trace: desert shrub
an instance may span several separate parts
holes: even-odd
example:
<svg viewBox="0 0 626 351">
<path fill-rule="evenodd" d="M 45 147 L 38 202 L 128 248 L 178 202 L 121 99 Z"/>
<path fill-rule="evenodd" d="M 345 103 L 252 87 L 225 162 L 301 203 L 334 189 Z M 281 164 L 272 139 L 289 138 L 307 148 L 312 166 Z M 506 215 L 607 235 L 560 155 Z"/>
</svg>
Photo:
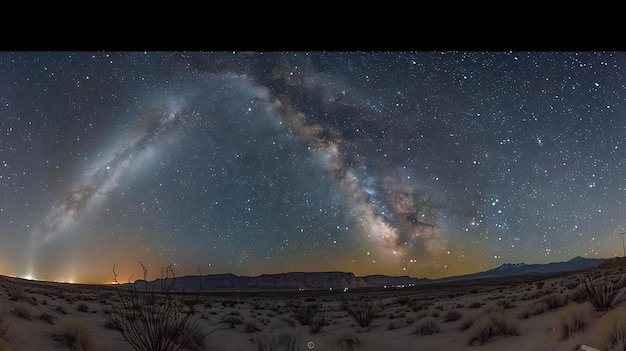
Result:
<svg viewBox="0 0 626 351">
<path fill-rule="evenodd" d="M 345 334 L 347 335 L 342 336 L 337 339 L 335 343 L 336 347 L 340 350 L 353 351 L 361 350 L 363 345 L 358 336 L 350 334 Z"/>
<path fill-rule="evenodd" d="M 348 311 L 349 315 L 357 322 L 360 327 L 368 327 L 373 320 L 380 309 L 380 305 L 372 300 L 366 299 L 358 301 L 356 304 L 349 306 Z"/>
<path fill-rule="evenodd" d="M 207 335 L 206 333 L 196 328 L 195 328 L 184 334 L 184 338 L 182 338 L 181 343 L 181 349 L 192 351 L 199 351 L 206 350 L 205 342 Z"/>
<path fill-rule="evenodd" d="M 281 332 L 275 333 L 258 336 L 254 339 L 254 350 L 259 351 L 297 351 L 302 349 L 300 345 L 300 335 L 293 332 L 283 331 Z"/>
<path fill-rule="evenodd" d="M 542 301 L 537 301 L 529 306 L 528 309 L 522 311 L 519 316 L 520 319 L 526 319 L 532 316 L 534 316 L 546 312 L 548 309 L 546 302 Z"/>
<path fill-rule="evenodd" d="M 490 311 L 488 314 L 478 316 L 474 321 L 472 325 L 466 332 L 469 336 L 468 345 L 483 345 L 496 336 L 500 336 L 519 335 L 517 327 L 512 324 L 502 312 L 496 311 Z"/>
<path fill-rule="evenodd" d="M 199 298 L 195 297 L 197 298 L 193 298 L 186 300 L 183 301 L 183 305 L 185 306 L 193 312 L 197 311 L 195 309 L 196 304 L 197 305 L 202 305 L 203 303 L 203 301 Z"/>
<path fill-rule="evenodd" d="M 309 330 L 311 334 L 315 334 L 319 333 L 326 322 L 324 315 L 321 313 L 317 313 L 314 317 L 309 326 Z"/>
<path fill-rule="evenodd" d="M 237 325 L 243 324 L 243 320 L 239 317 L 231 315 L 227 316 L 225 316 L 222 320 L 222 322 L 226 323 L 231 327 L 229 328 L 234 328 L 236 324 Z"/>
<path fill-rule="evenodd" d="M 246 333 L 252 333 L 257 332 L 261 330 L 258 325 L 255 321 L 247 321 L 243 324 L 243 328 Z"/>
<path fill-rule="evenodd" d="M 120 302 L 113 304 L 111 312 L 108 316 L 115 329 L 121 333 L 123 338 L 137 351 L 175 351 L 180 350 L 188 345 L 192 336 L 200 332 L 197 323 L 201 316 L 192 317 L 194 310 L 185 307 L 185 300 L 173 294 L 172 289 L 176 280 L 171 264 L 161 270 L 160 286 L 152 285 L 147 282 L 147 268 L 140 262 L 143 273 L 143 279 L 140 283 L 144 288 L 139 288 L 137 283 L 119 284 L 114 265 L 113 270 L 114 277 Z"/>
<path fill-rule="evenodd" d="M 505 309 L 509 309 L 514 307 L 510 300 L 506 299 L 500 299 L 496 301 L 496 305 L 501 307 Z"/>
<path fill-rule="evenodd" d="M 605 311 L 611 309 L 618 301 L 622 297 L 624 289 L 626 285 L 626 275 L 621 271 L 615 276 L 612 274 L 602 274 L 591 275 L 590 273 L 584 274 L 580 274 L 580 283 L 577 288 L 577 292 L 582 296 L 584 300 L 592 304 L 597 311 Z"/>
<path fill-rule="evenodd" d="M 430 335 L 441 332 L 440 331 L 440 327 L 439 325 L 434 319 L 430 318 L 426 318 L 421 320 L 416 323 L 416 328 L 414 332 L 415 334 L 422 335 Z"/>
<path fill-rule="evenodd" d="M 428 317 L 428 313 L 427 311 L 423 311 L 416 314 L 416 319 L 419 320 L 423 319 L 424 318 Z"/>
<path fill-rule="evenodd" d="M 18 317 L 28 320 L 32 320 L 33 318 L 33 314 L 31 309 L 29 305 L 23 302 L 19 302 L 15 304 L 14 304 L 12 312 Z"/>
<path fill-rule="evenodd" d="M 53 335 L 53 338 L 64 346 L 68 347 L 73 351 L 90 351 L 95 349 L 95 340 L 93 334 L 82 321 L 72 319 L 64 321 L 62 328 Z"/>
<path fill-rule="evenodd" d="M 561 295 L 552 294 L 547 296 L 546 296 L 541 299 L 540 302 L 544 302 L 546 305 L 548 310 L 555 310 L 565 305 L 565 299 L 560 296 Z"/>
<path fill-rule="evenodd" d="M 83 312 L 88 312 L 89 308 L 89 307 L 86 303 L 82 302 L 78 304 L 77 309 L 78 311 Z"/>
<path fill-rule="evenodd" d="M 450 322 L 455 321 L 461 319 L 463 315 L 462 314 L 460 311 L 456 310 L 449 310 L 444 316 L 444 322 Z"/>
<path fill-rule="evenodd" d="M 320 308 L 320 304 L 316 303 L 291 303 L 290 306 L 294 318 L 302 325 L 309 325 L 312 323 L 313 319 L 319 312 Z"/>
<path fill-rule="evenodd" d="M 411 301 L 410 297 L 408 296 L 400 296 L 396 298 L 396 303 L 403 306 L 408 305 Z"/>
<path fill-rule="evenodd" d="M 39 315 L 38 319 L 43 321 L 49 324 L 54 324 L 54 321 L 55 317 L 46 312 L 44 312 Z"/>
<path fill-rule="evenodd" d="M 557 336 L 558 340 L 565 340 L 577 332 L 583 330 L 585 326 L 588 313 L 587 305 L 585 305 L 574 302 L 565 307 L 560 313 L 559 318 L 559 324 L 557 328 Z"/>
<path fill-rule="evenodd" d="M 478 308 L 481 308 L 482 306 L 481 302 L 475 301 L 471 303 L 466 307 L 472 309 Z"/>
<path fill-rule="evenodd" d="M 27 297 L 25 293 L 24 293 L 22 289 L 15 288 L 11 287 L 13 288 L 8 288 L 7 287 L 6 292 L 10 301 L 16 301 L 14 302 L 21 301 L 27 301 Z"/>
<path fill-rule="evenodd" d="M 64 305 L 58 305 L 55 307 L 55 311 L 60 313 L 63 314 L 67 314 L 67 312 L 63 306 Z"/>
<path fill-rule="evenodd" d="M 575 279 L 573 280 L 568 282 L 565 286 L 565 288 L 569 290 L 573 290 L 577 288 L 580 283 L 577 279 Z"/>
<path fill-rule="evenodd" d="M 460 331 L 464 331 L 468 329 L 472 326 L 474 322 L 472 318 L 464 318 L 459 327 L 459 328 Z"/>
<path fill-rule="evenodd" d="M 407 304 L 412 312 L 420 312 L 420 311 L 428 309 L 428 307 L 432 304 L 425 302 L 420 302 L 412 300 Z"/>
<path fill-rule="evenodd" d="M 594 331 L 594 335 L 598 338 L 600 349 L 609 351 L 626 350 L 626 306 L 621 306 L 608 312 L 599 319 Z"/>
</svg>

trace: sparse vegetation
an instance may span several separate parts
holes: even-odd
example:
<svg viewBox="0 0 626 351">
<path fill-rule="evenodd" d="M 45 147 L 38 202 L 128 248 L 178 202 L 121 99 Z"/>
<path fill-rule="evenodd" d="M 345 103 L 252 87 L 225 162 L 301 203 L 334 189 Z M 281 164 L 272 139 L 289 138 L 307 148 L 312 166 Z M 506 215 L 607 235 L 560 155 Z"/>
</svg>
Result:
<svg viewBox="0 0 626 351">
<path fill-rule="evenodd" d="M 430 335 L 441 332 L 440 331 L 440 327 L 439 325 L 434 319 L 430 318 L 424 318 L 416 323 L 416 328 L 414 332 L 415 334 L 422 335 Z"/>
<path fill-rule="evenodd" d="M 44 312 L 39 315 L 38 319 L 45 322 L 49 324 L 54 324 L 55 317 L 49 314 L 49 313 Z"/>
<path fill-rule="evenodd" d="M 574 334 L 584 329 L 586 325 L 586 320 L 588 313 L 587 305 L 585 305 L 574 302 L 571 303 L 562 310 L 559 316 L 559 324 L 556 331 L 558 340 L 563 340 L 567 339 Z"/>
<path fill-rule="evenodd" d="M 234 337 L 231 348 L 241 350 L 308 350 L 307 342 L 315 342 L 314 349 L 322 348 L 337 351 L 374 349 L 382 345 L 392 350 L 417 342 L 421 347 L 449 349 L 451 341 L 472 347 L 492 343 L 493 347 L 505 349 L 513 344 L 532 349 L 545 345 L 545 339 L 549 339 L 552 346 L 570 350 L 583 343 L 605 351 L 616 350 L 626 351 L 626 320 L 620 321 L 620 315 L 597 311 L 588 298 L 581 299 L 582 303 L 576 303 L 579 285 L 570 290 L 563 289 L 574 282 L 581 284 L 580 273 L 572 273 L 559 277 L 546 278 L 540 294 L 535 294 L 535 280 L 492 282 L 480 288 L 477 295 L 460 294 L 470 290 L 471 283 L 466 286 L 417 287 L 405 290 L 387 289 L 340 292 L 292 291 L 263 292 L 242 290 L 221 293 L 191 294 L 173 291 L 167 296 L 168 284 L 163 291 L 156 285 L 149 285 L 156 288 L 142 303 L 128 304 L 127 323 L 135 323 L 143 336 L 148 327 L 142 327 L 138 320 L 149 311 L 156 311 L 161 299 L 174 298 L 178 319 L 191 314 L 190 321 L 198 317 L 197 328 L 180 332 L 178 351 L 200 351 L 221 344 L 205 342 L 206 335 L 217 335 L 216 340 Z M 36 282 L 4 283 L 0 276 L 0 300 L 4 299 L 4 305 L 0 305 L 0 344 L 4 348 L 33 348 L 39 341 L 24 340 L 24 331 L 10 333 L 11 325 L 32 328 L 34 335 L 48 329 L 47 340 L 51 347 L 68 350 L 117 348 L 106 339 L 83 343 L 80 331 L 72 332 L 64 322 L 72 317 L 89 321 L 88 327 L 94 326 L 93 332 L 122 335 L 124 329 L 111 318 L 124 312 L 123 294 L 132 294 L 138 300 L 145 292 L 145 284 L 119 284 L 113 287 L 100 287 L 90 292 L 89 287 L 61 284 L 53 288 L 31 288 Z M 592 282 L 619 282 L 619 271 L 593 270 L 589 276 Z M 367 339 L 349 338 L 338 340 L 342 331 Z M 528 318 L 545 312 L 545 316 L 522 322 L 515 317 Z M 149 351 L 166 349 L 139 349 L 129 344 L 129 350 Z M 9 301 L 9 287 L 13 297 L 22 297 L 15 301 Z M 626 304 L 618 298 L 612 308 Z M 534 295 L 530 301 L 522 295 Z M 36 298 L 38 305 L 30 303 Z"/>
<path fill-rule="evenodd" d="M 29 305 L 23 302 L 18 302 L 14 304 L 13 309 L 13 314 L 17 316 L 18 317 L 28 320 L 32 320 L 33 318 L 33 313 Z"/>
<path fill-rule="evenodd" d="M 599 320 L 594 331 L 594 335 L 596 335 L 600 344 L 600 349 L 605 350 L 626 350 L 626 306 L 621 306 L 608 312 L 603 316 Z"/>
<path fill-rule="evenodd" d="M 348 312 L 358 324 L 358 325 L 362 327 L 366 327 L 370 325 L 370 324 L 376 316 L 380 309 L 380 305 L 374 301 L 370 299 L 363 299 L 352 305 L 348 308 Z"/>
<path fill-rule="evenodd" d="M 322 328 L 326 323 L 326 321 L 324 315 L 320 312 L 314 316 L 314 317 L 309 326 L 309 330 L 311 334 L 316 334 L 320 332 Z"/>
<path fill-rule="evenodd" d="M 341 350 L 350 351 L 354 351 L 361 350 L 363 345 L 359 338 L 355 335 L 346 335 L 337 339 L 336 343 L 335 343 L 337 347 Z"/>
<path fill-rule="evenodd" d="M 483 307 L 481 303 L 477 301 L 474 301 L 468 305 L 467 308 L 474 309 Z"/>
<path fill-rule="evenodd" d="M 78 311 L 83 312 L 87 312 L 89 311 L 89 307 L 86 303 L 82 302 L 78 304 L 77 309 Z"/>
<path fill-rule="evenodd" d="M 547 311 L 548 307 L 545 301 L 538 301 L 533 303 L 527 308 L 522 311 L 519 316 L 520 319 L 526 319 L 532 316 L 538 315 L 543 313 Z"/>
<path fill-rule="evenodd" d="M 624 289 L 626 285 L 626 275 L 621 271 L 614 274 L 609 271 L 605 271 L 604 274 L 595 274 L 589 273 L 580 275 L 580 283 L 577 288 L 577 290 L 584 300 L 592 304 L 597 311 L 606 311 L 612 308 L 618 301 L 622 297 Z"/>
<path fill-rule="evenodd" d="M 546 306 L 548 310 L 555 310 L 565 305 L 565 299 L 561 296 L 556 294 L 552 294 L 544 297 L 539 301 L 545 303 Z"/>
<path fill-rule="evenodd" d="M 261 330 L 258 325 L 255 321 L 249 321 L 251 320 L 244 322 L 243 328 L 246 333 L 254 333 L 260 331 L 262 331 Z"/>
<path fill-rule="evenodd" d="M 463 315 L 462 314 L 460 311 L 456 310 L 449 310 L 444 316 L 444 322 L 452 322 L 461 319 Z"/>
<path fill-rule="evenodd" d="M 243 320 L 239 317 L 232 315 L 228 315 L 230 316 L 225 316 L 221 321 L 229 325 L 230 328 L 235 328 L 235 325 L 239 325 L 243 324 Z"/>
<path fill-rule="evenodd" d="M 172 293 L 172 288 L 175 282 L 175 275 L 171 265 L 162 269 L 160 289 L 154 288 L 147 282 L 147 268 L 140 263 L 143 273 L 144 289 L 140 289 L 134 284 L 123 285 L 118 282 L 114 265 L 113 272 L 120 301 L 118 304 L 114 304 L 109 317 L 115 329 L 120 331 L 123 337 L 136 351 L 177 351 L 188 345 L 192 336 L 198 333 L 197 322 L 200 316 L 192 318 L 194 311 L 185 307 L 184 300 Z"/>
<path fill-rule="evenodd" d="M 517 327 L 515 327 L 502 311 L 492 310 L 485 314 L 477 317 L 473 322 L 471 327 L 466 332 L 469 336 L 468 341 L 468 345 L 482 345 L 486 343 L 496 336 L 509 336 L 513 335 L 515 336 L 519 335 Z"/>
<path fill-rule="evenodd" d="M 61 329 L 53 335 L 53 338 L 64 346 L 68 347 L 73 351 L 92 351 L 95 347 L 95 340 L 93 334 L 82 321 L 71 319 L 65 321 Z"/>
<path fill-rule="evenodd" d="M 291 303 L 290 306 L 294 318 L 302 325 L 310 325 L 313 321 L 314 317 L 319 314 L 320 308 L 321 307 L 319 303 Z"/>
<path fill-rule="evenodd" d="M 258 336 L 254 339 L 254 350 L 259 351 L 297 351 L 302 350 L 300 340 L 300 335 L 290 331 L 281 331 L 283 332 L 262 335 Z"/>
<path fill-rule="evenodd" d="M 55 307 L 55 311 L 60 313 L 63 314 L 67 314 L 67 312 L 63 306 L 64 305 L 58 305 Z"/>
</svg>

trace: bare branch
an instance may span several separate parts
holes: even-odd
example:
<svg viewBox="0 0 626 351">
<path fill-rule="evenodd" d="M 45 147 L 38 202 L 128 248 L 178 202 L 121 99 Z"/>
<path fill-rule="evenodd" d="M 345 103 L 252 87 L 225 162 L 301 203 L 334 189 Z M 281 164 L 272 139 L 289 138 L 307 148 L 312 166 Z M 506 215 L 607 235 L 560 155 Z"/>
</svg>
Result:
<svg viewBox="0 0 626 351">
<path fill-rule="evenodd" d="M 176 351 L 194 346 L 192 344 L 204 339 L 207 335 L 198 329 L 197 323 L 200 316 L 191 318 L 195 312 L 193 308 L 193 302 L 200 299 L 186 301 L 184 296 L 177 296 L 170 293 L 175 283 L 175 274 L 171 265 L 161 269 L 162 274 L 161 289 L 157 289 L 147 281 L 147 268 L 143 263 L 139 262 L 143 272 L 143 280 L 144 288 L 140 290 L 135 283 L 120 285 L 117 281 L 117 276 L 114 265 L 113 272 L 118 294 L 120 300 L 119 304 L 113 305 L 109 318 L 115 328 L 121 332 L 123 338 L 137 351 Z"/>
</svg>

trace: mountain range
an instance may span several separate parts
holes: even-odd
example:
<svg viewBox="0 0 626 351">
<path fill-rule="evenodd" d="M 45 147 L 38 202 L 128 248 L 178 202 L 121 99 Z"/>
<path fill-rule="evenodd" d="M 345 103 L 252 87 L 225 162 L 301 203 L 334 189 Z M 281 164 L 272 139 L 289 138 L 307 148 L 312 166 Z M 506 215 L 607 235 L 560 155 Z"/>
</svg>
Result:
<svg viewBox="0 0 626 351">
<path fill-rule="evenodd" d="M 566 262 L 555 262 L 544 264 L 506 263 L 498 267 L 485 271 L 464 275 L 433 279 L 404 276 L 370 275 L 360 277 L 348 272 L 293 272 L 273 274 L 265 274 L 253 277 L 230 274 L 195 275 L 163 279 L 157 279 L 152 281 L 138 280 L 133 283 L 137 289 L 151 288 L 157 290 L 167 286 L 173 291 L 237 290 L 243 289 L 268 290 L 283 289 L 287 290 L 302 289 L 323 289 L 327 290 L 342 289 L 406 286 L 437 282 L 445 282 L 524 275 L 540 275 L 573 272 L 596 267 L 608 259 L 576 257 Z"/>
<path fill-rule="evenodd" d="M 488 278 L 493 278 L 509 276 L 524 275 L 538 275 L 564 273 L 584 270 L 596 267 L 605 262 L 605 258 L 586 258 L 578 256 L 568 261 L 562 262 L 553 262 L 545 264 L 532 264 L 518 263 L 514 264 L 506 263 L 500 266 L 490 270 L 464 275 L 448 277 L 437 279 L 437 281 L 441 282 Z"/>
</svg>

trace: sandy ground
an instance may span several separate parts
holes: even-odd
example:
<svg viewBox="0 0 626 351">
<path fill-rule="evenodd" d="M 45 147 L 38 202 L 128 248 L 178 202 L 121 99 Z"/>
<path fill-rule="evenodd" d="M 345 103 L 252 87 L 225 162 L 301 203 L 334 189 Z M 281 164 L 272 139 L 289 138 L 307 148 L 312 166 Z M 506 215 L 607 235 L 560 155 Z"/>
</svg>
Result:
<svg viewBox="0 0 626 351">
<path fill-rule="evenodd" d="M 506 281 L 486 281 L 375 290 L 339 292 L 322 291 L 264 292 L 219 292 L 198 294 L 192 318 L 206 338 L 189 346 L 188 350 L 216 350 L 243 351 L 260 350 L 272 340 L 296 340 L 296 347 L 272 349 L 287 350 L 567 350 L 580 350 L 583 344 L 601 349 L 605 339 L 600 321 L 609 311 L 597 311 L 577 294 L 578 273 L 556 277 L 518 279 Z M 113 287 L 36 282 L 0 276 L 0 351 L 39 350 L 71 350 L 71 339 L 67 335 L 67 322 L 78 323 L 91 342 L 86 347 L 89 351 L 102 350 L 129 351 L 134 349 L 122 337 L 120 332 L 110 327 L 107 307 L 117 302 L 117 290 Z M 369 324 L 361 326 L 350 312 L 360 311 L 358 303 L 370 302 L 376 310 Z M 317 312 L 311 323 L 302 324 L 297 318 L 306 319 L 303 312 L 308 305 Z M 563 332 L 576 315 L 578 322 L 565 337 Z M 625 304 L 619 299 L 613 310 Z M 503 325 L 507 335 L 498 335 Z M 317 322 L 318 331 L 310 325 Z"/>
</svg>

